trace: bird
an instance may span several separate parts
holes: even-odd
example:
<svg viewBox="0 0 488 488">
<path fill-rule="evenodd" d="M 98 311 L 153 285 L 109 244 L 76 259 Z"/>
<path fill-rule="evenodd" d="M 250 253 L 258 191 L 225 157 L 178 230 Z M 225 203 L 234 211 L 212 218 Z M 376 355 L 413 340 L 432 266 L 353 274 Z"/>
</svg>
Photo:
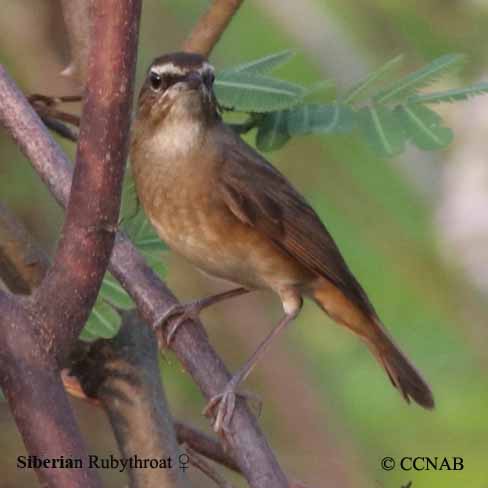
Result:
<svg viewBox="0 0 488 488">
<path fill-rule="evenodd" d="M 139 95 L 130 150 L 131 167 L 138 198 L 149 220 L 162 240 L 174 251 L 205 273 L 224 280 L 235 287 L 226 292 L 185 305 L 175 306 L 158 320 L 160 324 L 172 322 L 174 326 L 168 331 L 167 342 L 171 341 L 180 324 L 188 317 L 197 317 L 202 309 L 216 302 L 256 290 L 270 290 L 281 298 L 283 317 L 250 358 L 232 377 L 223 391 L 210 400 L 204 413 L 214 417 L 214 429 L 219 432 L 230 431 L 238 389 L 275 338 L 300 312 L 304 298 L 311 299 L 334 321 L 344 326 L 362 339 L 406 401 L 412 400 L 426 409 L 434 408 L 434 399 L 430 388 L 419 372 L 395 343 L 381 321 L 366 293 L 349 268 L 333 238 L 315 211 L 287 178 L 225 123 L 213 88 L 215 69 L 203 55 L 186 52 L 174 52 L 157 57 L 150 66 Z"/>
</svg>

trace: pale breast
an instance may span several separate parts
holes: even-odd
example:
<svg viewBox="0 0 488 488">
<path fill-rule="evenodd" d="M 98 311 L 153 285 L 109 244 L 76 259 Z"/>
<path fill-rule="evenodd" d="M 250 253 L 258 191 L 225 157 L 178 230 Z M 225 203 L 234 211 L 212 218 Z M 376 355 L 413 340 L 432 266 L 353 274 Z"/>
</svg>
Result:
<svg viewBox="0 0 488 488">
<path fill-rule="evenodd" d="M 241 222 L 229 210 L 216 192 L 215 161 L 208 151 L 203 151 L 204 157 L 200 160 L 187 157 L 161 159 L 163 152 L 148 145 L 133 149 L 133 172 L 138 194 L 146 214 L 160 236 L 170 248 L 190 261 L 197 267 L 209 274 L 251 288 L 271 288 L 277 290 L 290 285 L 299 285 L 310 279 L 308 273 L 293 259 L 281 251 L 267 238 L 248 225 Z"/>
</svg>

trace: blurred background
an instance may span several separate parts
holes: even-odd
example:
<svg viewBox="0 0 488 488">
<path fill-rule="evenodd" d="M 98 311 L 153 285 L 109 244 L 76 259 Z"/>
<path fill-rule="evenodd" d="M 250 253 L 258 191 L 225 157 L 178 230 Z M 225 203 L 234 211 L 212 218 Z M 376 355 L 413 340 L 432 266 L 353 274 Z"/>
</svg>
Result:
<svg viewBox="0 0 488 488">
<path fill-rule="evenodd" d="M 290 479 L 303 480 L 309 487 L 400 488 L 453 487 L 488 488 L 488 419 L 488 355 L 488 164 L 485 157 L 488 131 L 488 96 L 461 103 L 437 107 L 454 130 L 456 139 L 446 151 L 427 153 L 411 149 L 395 160 L 379 160 L 362 141 L 351 136 L 315 136 L 293 139 L 284 149 L 267 155 L 307 197 L 327 225 L 390 331 L 431 383 L 438 406 L 433 413 L 405 404 L 366 349 L 356 338 L 334 324 L 309 302 L 294 325 L 281 337 L 245 385 L 264 400 L 260 421 Z M 412 71 L 445 52 L 468 53 L 470 62 L 459 78 L 443 80 L 442 89 L 488 79 L 487 2 L 480 0 L 246 0 L 211 57 L 217 69 L 288 48 L 297 49 L 298 55 L 278 72 L 281 77 L 304 84 L 332 78 L 343 89 L 400 52 L 406 55 L 405 69 Z M 77 88 L 59 74 L 68 60 L 67 40 L 57 0 L 1 0 L 0 59 L 26 93 L 36 92 L 50 95 L 73 94 Z M 63 215 L 35 173 L 4 132 L 0 132 L 0 196 L 50 252 L 54 249 Z M 230 369 L 237 370 L 282 314 L 279 301 L 269 293 L 256 293 L 215 307 L 203 315 L 210 338 Z M 138 75 L 139 82 L 152 58 L 178 47 L 208 2 L 199 0 L 144 0 Z M 208 423 L 199 415 L 205 401 L 176 360 L 169 354 L 162 362 L 162 372 L 173 415 L 208 430 Z M 36 485 L 34 473 L 17 470 L 15 460 L 25 450 L 5 403 L 0 406 L 0 488 Z M 168 253 L 165 257 L 169 283 L 181 300 L 186 301 L 220 290 L 221 286 L 195 272 L 189 265 Z M 114 439 L 102 411 L 73 399 L 91 453 L 117 455 Z M 382 471 L 380 461 L 387 456 L 463 457 L 463 471 Z M 123 474 L 102 472 L 107 487 L 124 485 Z M 192 470 L 195 486 L 208 487 L 213 485 Z M 238 487 L 246 485 L 238 477 L 225 473 Z M 71 156 L 74 145 L 60 141 Z"/>
</svg>

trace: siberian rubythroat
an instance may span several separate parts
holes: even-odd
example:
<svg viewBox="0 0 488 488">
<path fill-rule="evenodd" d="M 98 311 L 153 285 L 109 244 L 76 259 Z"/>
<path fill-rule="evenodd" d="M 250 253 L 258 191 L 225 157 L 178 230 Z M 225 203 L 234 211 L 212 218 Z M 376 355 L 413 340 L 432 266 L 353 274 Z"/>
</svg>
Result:
<svg viewBox="0 0 488 488">
<path fill-rule="evenodd" d="M 332 237 L 311 206 L 284 176 L 222 121 L 213 91 L 214 69 L 200 54 L 174 53 L 162 56 L 152 63 L 140 94 L 131 150 L 132 169 L 139 198 L 149 219 L 162 239 L 173 249 L 206 273 L 224 279 L 240 288 L 186 307 L 173 309 L 163 319 L 176 315 L 181 316 L 170 334 L 170 339 L 183 318 L 198 313 L 203 307 L 222 299 L 256 289 L 269 289 L 279 295 L 285 315 L 270 335 L 264 340 L 250 359 L 235 375 L 222 393 L 211 400 L 207 411 L 216 410 L 215 430 L 228 430 L 231 421 L 237 387 L 248 375 L 275 335 L 296 317 L 301 309 L 303 297 L 310 298 L 336 322 L 346 327 L 362 339 L 385 370 L 393 384 L 407 401 L 413 400 L 425 408 L 433 408 L 434 402 L 430 389 L 419 373 L 393 341 L 381 322 L 367 295 L 348 267 Z"/>
</svg>

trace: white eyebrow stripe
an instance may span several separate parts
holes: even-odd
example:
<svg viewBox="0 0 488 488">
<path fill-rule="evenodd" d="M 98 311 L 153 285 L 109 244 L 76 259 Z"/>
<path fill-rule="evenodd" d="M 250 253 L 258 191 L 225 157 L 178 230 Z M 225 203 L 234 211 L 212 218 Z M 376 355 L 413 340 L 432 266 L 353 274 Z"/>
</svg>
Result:
<svg viewBox="0 0 488 488">
<path fill-rule="evenodd" d="M 187 68 L 186 70 L 170 62 L 168 62 L 161 65 L 154 65 L 150 68 L 150 72 L 157 73 L 155 74 L 162 75 L 167 74 L 182 75 L 186 74 L 188 72 Z"/>
<path fill-rule="evenodd" d="M 197 70 L 200 74 L 203 74 L 205 72 L 209 72 L 214 73 L 214 67 L 210 64 L 206 62 L 204 62 L 201 67 Z"/>
<path fill-rule="evenodd" d="M 188 67 L 183 68 L 178 66 L 171 62 L 167 62 L 161 65 L 155 64 L 150 68 L 150 72 L 155 73 L 162 76 L 166 74 L 179 75 L 177 76 L 186 75 L 190 71 L 192 71 L 192 69 Z M 207 72 L 214 73 L 214 69 L 212 65 L 206 62 L 204 62 L 199 68 L 195 70 L 200 74 Z"/>
</svg>

